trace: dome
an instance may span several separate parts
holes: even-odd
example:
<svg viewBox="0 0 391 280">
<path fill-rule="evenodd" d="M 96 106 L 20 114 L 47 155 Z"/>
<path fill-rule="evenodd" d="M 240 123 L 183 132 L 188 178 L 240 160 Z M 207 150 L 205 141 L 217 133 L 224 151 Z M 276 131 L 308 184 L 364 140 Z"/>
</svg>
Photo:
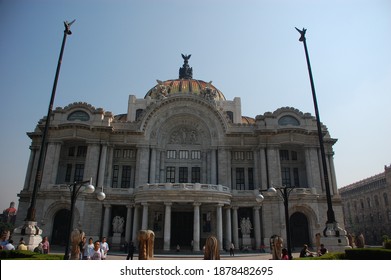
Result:
<svg viewBox="0 0 391 280">
<path fill-rule="evenodd" d="M 205 81 L 192 79 L 174 79 L 176 80 L 158 81 L 157 85 L 150 89 L 145 96 L 145 98 L 150 97 L 153 99 L 157 99 L 161 94 L 166 97 L 169 95 L 178 94 L 193 94 L 203 96 L 205 95 L 205 90 L 209 89 L 214 92 L 213 97 L 214 100 L 226 100 L 222 92 L 210 83 L 206 83 Z"/>
<path fill-rule="evenodd" d="M 157 80 L 158 84 L 149 90 L 145 96 L 145 98 L 149 97 L 153 99 L 160 99 L 165 98 L 169 95 L 178 94 L 193 94 L 201 96 L 210 100 L 226 100 L 222 92 L 212 85 L 212 81 L 208 83 L 201 80 L 197 80 L 192 78 L 193 69 L 189 66 L 188 61 L 191 55 L 181 55 L 184 60 L 184 64 L 179 70 L 179 78 L 177 79 L 163 81 Z"/>
</svg>

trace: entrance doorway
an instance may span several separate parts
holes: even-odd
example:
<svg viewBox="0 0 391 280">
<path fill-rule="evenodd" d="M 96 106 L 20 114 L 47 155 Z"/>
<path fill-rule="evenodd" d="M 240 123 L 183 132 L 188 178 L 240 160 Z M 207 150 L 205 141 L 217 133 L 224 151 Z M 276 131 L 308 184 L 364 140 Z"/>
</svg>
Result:
<svg viewBox="0 0 391 280">
<path fill-rule="evenodd" d="M 191 250 L 191 242 L 193 239 L 193 212 L 172 212 L 171 221 L 171 248 L 175 249 L 178 244 L 182 250 Z"/>
<path fill-rule="evenodd" d="M 310 237 L 309 239 L 308 220 L 307 218 L 303 213 L 297 212 L 293 214 L 292 214 L 290 218 L 291 239 L 292 247 L 295 249 L 299 249 L 303 247 L 303 244 L 308 244 L 306 245 L 311 246 Z"/>
<path fill-rule="evenodd" d="M 65 246 L 65 245 L 67 238 L 68 227 L 70 219 L 70 210 L 65 209 L 61 209 L 55 214 L 54 219 L 52 233 L 51 244 L 54 245 L 58 245 Z"/>
</svg>

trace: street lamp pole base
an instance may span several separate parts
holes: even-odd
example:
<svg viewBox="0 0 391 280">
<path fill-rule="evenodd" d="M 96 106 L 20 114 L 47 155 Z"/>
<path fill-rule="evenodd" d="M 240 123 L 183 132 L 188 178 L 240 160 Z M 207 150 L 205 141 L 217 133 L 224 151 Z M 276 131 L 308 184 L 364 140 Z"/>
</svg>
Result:
<svg viewBox="0 0 391 280">
<path fill-rule="evenodd" d="M 344 252 L 346 248 L 347 249 L 352 248 L 349 246 L 349 242 L 348 240 L 346 231 L 340 227 L 339 226 L 337 222 L 332 222 L 334 223 L 327 223 L 320 241 L 321 241 L 321 243 L 325 245 L 329 252 Z"/>
<path fill-rule="evenodd" d="M 42 229 L 39 228 L 36 221 L 24 221 L 24 224 L 14 229 L 14 231 L 12 235 L 14 242 L 19 242 L 20 238 L 23 238 L 24 241 L 29 250 L 32 251 L 37 247 L 40 242 L 42 242 Z"/>
</svg>

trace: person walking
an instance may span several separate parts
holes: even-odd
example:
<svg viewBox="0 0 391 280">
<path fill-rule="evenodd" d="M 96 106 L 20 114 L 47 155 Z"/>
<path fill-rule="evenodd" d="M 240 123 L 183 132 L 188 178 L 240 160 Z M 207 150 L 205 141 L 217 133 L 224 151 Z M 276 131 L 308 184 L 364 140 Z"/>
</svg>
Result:
<svg viewBox="0 0 391 280">
<path fill-rule="evenodd" d="M 234 249 L 235 247 L 233 243 L 231 241 L 230 248 L 230 256 L 234 256 Z"/>
<path fill-rule="evenodd" d="M 128 254 L 126 259 L 128 260 L 130 260 L 128 259 L 133 260 L 133 256 L 135 248 L 133 242 L 130 242 L 128 248 Z"/>
<path fill-rule="evenodd" d="M 94 248 L 90 259 L 93 260 L 102 260 L 102 255 L 101 251 L 102 252 L 101 248 L 100 244 L 101 245 L 99 241 L 97 239 L 94 244 Z"/>
<path fill-rule="evenodd" d="M 42 244 L 43 254 L 49 254 L 50 252 L 50 244 L 48 240 L 48 238 L 46 235 L 43 239 Z"/>
<path fill-rule="evenodd" d="M 107 254 L 109 250 L 109 246 L 106 240 L 106 237 L 103 237 L 101 242 L 100 247 L 102 251 L 102 260 L 105 260 L 107 258 Z"/>
</svg>

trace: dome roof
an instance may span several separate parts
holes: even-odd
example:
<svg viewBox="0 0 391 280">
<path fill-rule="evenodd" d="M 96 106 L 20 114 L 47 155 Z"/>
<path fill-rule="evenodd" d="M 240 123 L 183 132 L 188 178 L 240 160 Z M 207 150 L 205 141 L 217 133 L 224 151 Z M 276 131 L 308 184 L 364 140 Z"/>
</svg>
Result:
<svg viewBox="0 0 391 280">
<path fill-rule="evenodd" d="M 210 100 L 226 100 L 222 92 L 212 85 L 212 82 L 207 83 L 201 80 L 196 80 L 192 78 L 193 70 L 189 65 L 188 61 L 191 55 L 181 55 L 184 60 L 184 64 L 179 70 L 179 79 L 170 80 L 164 81 L 157 80 L 158 84 L 149 90 L 145 96 L 145 98 L 149 97 L 153 99 L 159 99 L 167 97 L 168 95 L 179 94 L 193 94 L 201 96 Z"/>
<path fill-rule="evenodd" d="M 193 94 L 203 96 L 205 95 L 205 90 L 209 89 L 214 92 L 213 97 L 214 100 L 226 100 L 222 92 L 210 83 L 207 83 L 201 80 L 189 79 L 174 79 L 176 80 L 158 81 L 157 85 L 150 89 L 145 96 L 145 98 L 150 97 L 153 99 L 157 99 L 160 94 L 164 96 L 176 94 Z"/>
</svg>

